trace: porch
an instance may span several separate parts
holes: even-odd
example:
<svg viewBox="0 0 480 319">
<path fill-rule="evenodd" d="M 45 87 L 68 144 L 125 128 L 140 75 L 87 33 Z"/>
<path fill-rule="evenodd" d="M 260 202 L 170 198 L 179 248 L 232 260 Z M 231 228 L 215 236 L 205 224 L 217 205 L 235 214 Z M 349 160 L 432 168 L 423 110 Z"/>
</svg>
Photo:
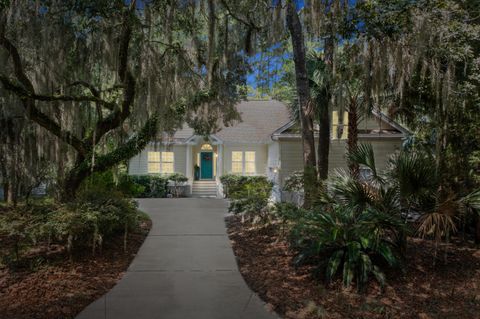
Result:
<svg viewBox="0 0 480 319">
<path fill-rule="evenodd" d="M 206 139 L 200 136 L 193 136 L 186 141 L 186 176 L 188 179 L 188 184 L 191 185 L 191 196 L 196 197 L 221 197 L 222 195 L 221 189 L 219 189 L 220 181 L 220 177 L 223 171 L 223 142 L 213 135 Z"/>
</svg>

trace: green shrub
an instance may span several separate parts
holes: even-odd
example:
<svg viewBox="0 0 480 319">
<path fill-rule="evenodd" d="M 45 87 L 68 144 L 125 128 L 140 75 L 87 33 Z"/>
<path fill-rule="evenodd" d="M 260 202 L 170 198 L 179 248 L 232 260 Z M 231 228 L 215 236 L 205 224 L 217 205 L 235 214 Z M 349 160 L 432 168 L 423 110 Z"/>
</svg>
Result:
<svg viewBox="0 0 480 319">
<path fill-rule="evenodd" d="M 86 179 L 80 189 L 80 192 L 90 190 L 96 190 L 101 192 L 106 191 L 117 191 L 128 197 L 140 197 L 145 191 L 145 187 L 135 182 L 134 178 L 128 174 L 122 173 L 118 174 L 114 174 L 113 170 L 109 170 L 101 173 L 96 173 Z"/>
<path fill-rule="evenodd" d="M 89 189 L 95 188 L 103 190 L 108 189 L 115 189 L 116 187 L 113 171 L 109 170 L 104 172 L 99 173 L 95 173 L 85 179 L 81 186 L 79 190 L 79 192 L 85 191 Z"/>
<path fill-rule="evenodd" d="M 42 230 L 43 226 L 47 220 L 46 215 L 57 207 L 53 205 L 39 205 L 33 204 L 28 206 L 22 205 L 15 207 L 5 208 L 0 214 L 0 238 L 2 238 L 2 243 L 0 247 L 0 263 L 7 264 L 8 266 L 15 267 L 19 265 L 20 257 L 23 251 L 27 249 L 34 243 L 46 237 Z"/>
<path fill-rule="evenodd" d="M 143 187 L 143 192 L 137 195 L 140 198 L 161 198 L 166 197 L 168 180 L 168 177 L 157 175 L 132 175 L 130 177 L 132 181 L 139 185 Z"/>
<path fill-rule="evenodd" d="M 73 248 L 90 247 L 93 254 L 102 247 L 103 242 L 110 239 L 115 235 L 124 233 L 124 245 L 126 245 L 127 233 L 138 226 L 139 213 L 136 208 L 136 203 L 132 200 L 124 198 L 122 192 L 94 189 L 80 191 L 78 197 L 74 202 L 58 204 L 49 204 L 12 207 L 0 215 L 0 236 L 9 247 L 3 247 L 2 262 L 12 264 L 11 260 L 18 264 L 22 252 L 40 243 L 46 244 L 55 243 L 63 245 L 71 252 Z"/>
<path fill-rule="evenodd" d="M 304 175 L 303 171 L 295 171 L 285 179 L 284 185 L 283 189 L 286 191 L 295 192 L 299 192 L 303 191 L 304 185 Z"/>
<path fill-rule="evenodd" d="M 248 185 L 270 192 L 273 186 L 271 182 L 264 176 L 244 176 L 232 174 L 227 174 L 220 177 L 220 180 L 223 186 L 225 197 L 230 198 L 237 198 L 242 196 L 246 189 L 245 186 Z"/>
<path fill-rule="evenodd" d="M 235 193 L 237 191 L 240 184 L 240 180 L 242 176 L 231 174 L 227 174 L 220 177 L 220 180 L 223 186 L 223 191 L 226 198 L 229 198 L 231 193 Z"/>
<path fill-rule="evenodd" d="M 292 225 L 294 225 L 305 212 L 302 208 L 297 205 L 293 203 L 287 202 L 277 202 L 274 207 L 272 211 L 273 217 L 279 222 L 280 228 L 280 234 L 282 237 L 291 230 Z"/>
<path fill-rule="evenodd" d="M 221 180 L 224 185 L 224 190 L 227 189 L 228 198 L 231 199 L 229 210 L 236 214 L 242 214 L 247 217 L 252 218 L 254 222 L 258 221 L 265 222 L 269 215 L 267 208 L 273 185 L 265 176 L 246 176 L 226 175 L 221 177 Z"/>
<path fill-rule="evenodd" d="M 382 270 L 384 266 L 398 266 L 400 258 L 395 245 L 391 239 L 392 234 L 400 231 L 404 224 L 400 219 L 371 208 L 359 211 L 350 207 L 336 204 L 329 210 L 314 210 L 306 211 L 296 216 L 297 220 L 291 232 L 292 246 L 299 251 L 295 259 L 295 263 L 314 262 L 318 265 L 318 270 L 323 273 L 327 282 L 331 281 L 337 273 L 342 273 L 344 287 L 350 286 L 355 279 L 358 290 L 363 289 L 372 274 L 383 287 L 385 280 L 385 276 Z"/>
<path fill-rule="evenodd" d="M 121 174 L 118 179 L 118 183 L 116 189 L 124 194 L 125 196 L 135 198 L 139 198 L 145 191 L 145 186 L 135 182 L 134 178 L 130 175 L 125 174 Z"/>
<path fill-rule="evenodd" d="M 87 191 L 80 194 L 75 202 L 62 205 L 48 216 L 48 222 L 46 226 L 50 229 L 51 234 L 55 235 L 57 239 L 67 244 L 67 248 L 71 249 L 73 242 L 82 242 L 90 245 L 94 253 L 97 246 L 101 247 L 103 241 L 121 232 L 126 233 L 137 226 L 138 218 L 138 213 L 136 207 L 136 203 L 132 200 L 124 198 L 121 193 L 117 192 L 107 191 L 100 193 L 96 190 L 94 191 Z"/>
<path fill-rule="evenodd" d="M 299 217 L 305 212 L 303 209 L 292 203 L 286 202 L 284 203 L 276 203 L 275 206 L 274 213 L 277 219 L 279 219 L 282 223 L 293 222 L 298 221 Z"/>
</svg>

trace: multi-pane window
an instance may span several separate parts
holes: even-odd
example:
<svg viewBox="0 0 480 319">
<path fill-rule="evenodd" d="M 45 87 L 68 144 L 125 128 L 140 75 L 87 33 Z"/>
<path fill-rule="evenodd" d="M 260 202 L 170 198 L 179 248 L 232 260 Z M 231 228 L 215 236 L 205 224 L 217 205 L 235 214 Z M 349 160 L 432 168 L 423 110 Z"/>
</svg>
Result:
<svg viewBox="0 0 480 319">
<path fill-rule="evenodd" d="M 343 116 L 343 120 L 340 124 L 339 119 L 339 115 L 338 111 L 333 111 L 332 114 L 332 131 L 331 138 L 334 139 L 343 139 L 347 139 L 348 135 L 348 112 L 344 112 Z"/>
<path fill-rule="evenodd" d="M 232 173 L 236 174 L 253 175 L 257 174 L 256 173 L 255 151 L 248 151 L 244 152 L 240 151 L 232 151 Z"/>
<path fill-rule="evenodd" d="M 161 169 L 160 152 L 148 152 L 148 173 L 160 173 L 161 171 Z"/>
<path fill-rule="evenodd" d="M 245 167 L 244 172 L 245 170 L 245 175 L 253 175 L 256 173 L 255 156 L 255 152 L 251 151 L 247 151 L 246 153 L 245 151 Z"/>
<path fill-rule="evenodd" d="M 173 174 L 174 172 L 174 153 L 172 152 L 162 152 L 161 156 L 162 172 L 163 173 Z"/>
<path fill-rule="evenodd" d="M 174 173 L 174 152 L 157 152 L 153 151 L 148 153 L 148 173 L 158 173 L 169 174 Z"/>
<path fill-rule="evenodd" d="M 239 151 L 233 151 L 232 154 L 232 173 L 237 174 L 243 174 L 243 152 Z"/>
</svg>

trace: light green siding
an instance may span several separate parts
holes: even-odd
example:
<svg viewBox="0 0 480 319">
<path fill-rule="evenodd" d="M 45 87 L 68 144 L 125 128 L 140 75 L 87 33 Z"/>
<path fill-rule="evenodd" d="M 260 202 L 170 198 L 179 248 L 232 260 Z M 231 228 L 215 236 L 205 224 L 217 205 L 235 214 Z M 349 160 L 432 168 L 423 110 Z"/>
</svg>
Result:
<svg viewBox="0 0 480 319">
<path fill-rule="evenodd" d="M 345 157 L 346 151 L 346 144 L 345 140 L 333 140 L 330 142 L 329 161 L 329 172 L 330 174 L 333 170 L 342 168 L 346 168 L 346 161 Z M 318 143 L 318 141 L 315 142 Z"/>
<path fill-rule="evenodd" d="M 134 157 L 129 161 L 129 175 L 143 175 L 148 174 L 148 151 L 174 151 L 174 164 L 175 172 L 186 174 L 186 145 L 178 145 L 166 147 L 162 145 L 155 146 L 149 145 L 140 153 Z"/>
<path fill-rule="evenodd" d="M 376 167 L 380 170 L 387 168 L 389 159 L 392 154 L 401 149 L 402 140 L 398 139 L 391 139 L 387 140 L 383 139 L 372 140 L 364 139 L 360 142 L 373 144 L 372 145 L 374 151 Z"/>
<path fill-rule="evenodd" d="M 283 185 L 286 177 L 287 177 L 295 171 L 303 170 L 303 151 L 301 142 L 298 138 L 293 141 L 280 141 L 280 159 L 281 167 L 279 171 L 279 179 L 280 185 Z"/>
<path fill-rule="evenodd" d="M 385 130 L 396 130 L 392 126 L 384 121 L 379 120 L 378 118 L 373 116 L 369 116 L 369 117 L 364 118 L 359 122 L 358 127 L 359 130 L 380 130 L 378 129 Z"/>
<path fill-rule="evenodd" d="M 279 179 L 280 185 L 283 185 L 286 177 L 287 177 L 295 171 L 303 170 L 303 156 L 302 145 L 300 139 L 290 139 L 288 140 L 280 140 L 280 152 L 281 168 L 279 174 Z M 371 143 L 374 150 L 376 164 L 378 169 L 382 169 L 386 168 L 390 155 L 401 148 L 401 138 L 370 139 L 362 138 L 359 143 Z M 329 172 L 331 173 L 336 169 L 347 169 L 346 156 L 346 140 L 333 140 L 330 145 L 329 160 Z"/>
</svg>

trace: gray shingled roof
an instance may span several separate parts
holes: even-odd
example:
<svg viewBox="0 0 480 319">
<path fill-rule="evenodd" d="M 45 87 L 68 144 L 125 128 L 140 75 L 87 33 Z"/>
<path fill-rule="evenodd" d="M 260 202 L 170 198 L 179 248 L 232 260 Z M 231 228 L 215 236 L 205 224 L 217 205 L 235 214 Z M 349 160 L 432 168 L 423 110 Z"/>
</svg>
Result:
<svg viewBox="0 0 480 319">
<path fill-rule="evenodd" d="M 286 105 L 281 102 L 274 100 L 251 100 L 249 101 L 243 101 L 236 105 L 236 107 L 241 116 L 242 121 L 235 124 L 229 127 L 224 127 L 214 135 L 225 142 L 246 143 L 266 143 L 270 142 L 272 133 L 290 121 L 289 113 Z M 180 140 L 189 138 L 194 134 L 193 129 L 185 125 L 183 129 L 179 130 L 175 133 L 174 138 Z"/>
</svg>

